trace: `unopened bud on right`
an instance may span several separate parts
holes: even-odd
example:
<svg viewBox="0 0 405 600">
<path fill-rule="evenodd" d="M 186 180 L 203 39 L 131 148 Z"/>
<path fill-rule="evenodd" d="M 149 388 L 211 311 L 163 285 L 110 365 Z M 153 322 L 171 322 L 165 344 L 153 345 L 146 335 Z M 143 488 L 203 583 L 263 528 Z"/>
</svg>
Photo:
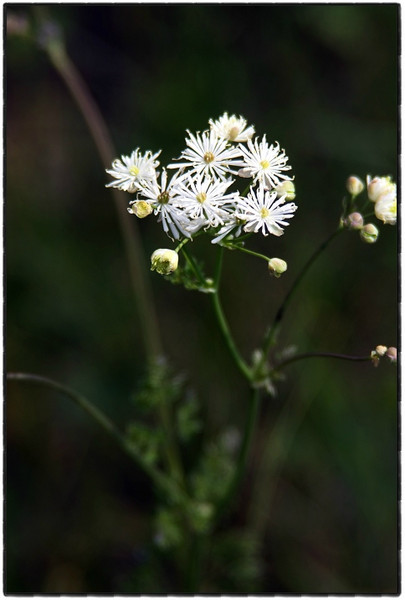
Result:
<svg viewBox="0 0 405 600">
<path fill-rule="evenodd" d="M 273 258 L 269 260 L 268 264 L 268 268 L 271 275 L 277 278 L 279 278 L 283 272 L 284 273 L 287 269 L 287 262 L 279 258 Z"/>
<path fill-rule="evenodd" d="M 376 242 L 378 238 L 379 232 L 376 226 L 370 223 L 363 226 L 363 227 L 360 231 L 360 238 L 366 243 L 374 243 Z"/>
<path fill-rule="evenodd" d="M 392 363 L 397 362 L 397 348 L 395 347 L 389 347 L 386 352 L 385 355 Z"/>
</svg>

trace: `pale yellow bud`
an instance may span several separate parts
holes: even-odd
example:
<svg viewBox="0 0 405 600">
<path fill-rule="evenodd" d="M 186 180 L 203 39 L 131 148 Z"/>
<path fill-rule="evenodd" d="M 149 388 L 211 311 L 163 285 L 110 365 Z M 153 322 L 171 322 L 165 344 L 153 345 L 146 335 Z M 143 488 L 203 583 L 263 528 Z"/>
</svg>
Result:
<svg viewBox="0 0 405 600">
<path fill-rule="evenodd" d="M 385 355 L 387 351 L 387 347 L 382 345 L 378 345 L 375 349 L 375 352 L 381 357 Z"/>
<path fill-rule="evenodd" d="M 279 197 L 286 195 L 286 200 L 290 201 L 294 200 L 296 196 L 295 191 L 295 186 L 293 181 L 287 180 L 279 184 L 275 189 L 276 192 Z"/>
<path fill-rule="evenodd" d="M 376 242 L 378 238 L 379 232 L 376 226 L 370 223 L 365 225 L 364 225 L 362 229 L 360 231 L 360 237 L 364 242 L 369 243 L 374 243 Z"/>
<path fill-rule="evenodd" d="M 352 230 L 358 230 L 362 229 L 364 222 L 363 217 L 360 213 L 356 212 L 354 212 L 347 216 L 345 223 L 348 228 Z"/>
<path fill-rule="evenodd" d="M 283 272 L 284 273 L 287 269 L 287 263 L 283 260 L 279 258 L 273 258 L 269 260 L 268 264 L 268 268 L 271 275 L 277 278 L 279 278 Z"/>
<path fill-rule="evenodd" d="M 150 203 L 146 202 L 147 201 L 139 200 L 141 201 L 136 201 L 132 202 L 130 208 L 128 208 L 128 212 L 129 212 L 135 215 L 139 218 L 141 218 L 141 219 L 146 217 L 152 213 L 153 209 Z"/>
<path fill-rule="evenodd" d="M 385 355 L 391 362 L 396 363 L 397 361 L 397 348 L 395 347 L 389 347 L 386 352 Z"/>
<path fill-rule="evenodd" d="M 356 176 L 351 176 L 347 179 L 346 183 L 346 187 L 348 191 L 352 196 L 356 196 L 360 194 L 363 190 L 364 189 L 364 185 L 363 181 Z"/>
<path fill-rule="evenodd" d="M 168 249 L 158 249 L 153 252 L 151 259 L 151 271 L 156 270 L 159 274 L 166 275 L 170 274 L 177 269 L 178 265 L 178 254 L 174 250 Z"/>
</svg>

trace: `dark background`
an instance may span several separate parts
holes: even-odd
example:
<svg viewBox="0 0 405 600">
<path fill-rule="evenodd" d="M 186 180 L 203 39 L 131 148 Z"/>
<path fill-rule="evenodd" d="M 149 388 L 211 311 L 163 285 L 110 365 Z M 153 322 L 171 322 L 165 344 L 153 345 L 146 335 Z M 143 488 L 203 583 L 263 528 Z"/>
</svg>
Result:
<svg viewBox="0 0 405 600">
<path fill-rule="evenodd" d="M 162 152 L 162 165 L 181 154 L 186 129 L 202 130 L 225 111 L 244 115 L 257 131 L 286 149 L 295 176 L 298 210 L 284 236 L 253 239 L 252 249 L 288 260 L 288 272 L 279 280 L 269 280 L 264 263 L 244 255 L 226 254 L 222 298 L 227 315 L 243 355 L 248 359 L 305 259 L 337 227 L 346 178 L 351 174 L 396 175 L 398 112 L 398 5 L 319 5 L 174 5 L 111 5 L 48 5 L 48 14 L 63 28 L 68 52 L 87 83 L 107 123 L 118 154 L 128 154 L 135 148 Z M 6 366 L 9 371 L 23 371 L 51 377 L 85 394 L 122 426 L 134 415 L 129 399 L 145 370 L 145 356 L 114 205 L 105 173 L 81 114 L 43 51 L 29 41 L 13 36 L 6 43 L 6 243 L 7 297 Z M 265 400 L 247 481 L 240 497 L 239 520 L 261 531 L 263 573 L 254 590 L 237 589 L 237 593 L 393 593 L 397 591 L 397 438 L 396 371 L 391 365 L 316 360 L 292 364 L 275 400 Z M 171 593 L 160 581 L 144 582 L 152 538 L 153 491 L 146 477 L 70 402 L 43 389 L 9 383 L 5 416 L 7 438 L 6 593 Z M 362 244 L 357 233 L 343 234 L 314 266 L 286 314 L 282 344 L 295 344 L 300 351 L 331 351 L 364 356 L 377 344 L 396 345 L 397 268 L 396 228 L 381 225 L 380 241 L 373 245 Z M 216 328 L 209 296 L 173 286 L 155 273 L 149 273 L 166 356 L 176 371 L 185 373 L 203 405 L 208 435 L 227 425 L 243 427 L 247 406 L 247 391 Z M 172 244 L 152 217 L 138 222 L 147 266 L 152 250 Z M 33 17 L 33 6 L 8 4 L 4 11 Z M 212 264 L 211 247 L 196 243 L 196 250 Z M 227 594 L 227 587 L 202 591 Z M 257 501 L 249 512 L 248 505 L 254 495 Z"/>
</svg>

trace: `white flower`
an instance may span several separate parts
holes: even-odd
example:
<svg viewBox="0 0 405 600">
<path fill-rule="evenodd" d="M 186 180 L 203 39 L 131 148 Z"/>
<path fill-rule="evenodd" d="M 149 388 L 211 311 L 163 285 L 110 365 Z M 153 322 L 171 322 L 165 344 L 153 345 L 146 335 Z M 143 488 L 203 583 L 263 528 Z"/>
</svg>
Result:
<svg viewBox="0 0 405 600">
<path fill-rule="evenodd" d="M 241 166 L 240 158 L 241 154 L 238 147 L 227 148 L 227 140 L 223 138 L 218 138 L 214 131 L 206 131 L 201 134 L 198 131 L 195 136 L 189 131 L 187 131 L 190 137 L 186 139 L 187 149 L 182 152 L 178 160 L 185 159 L 186 162 L 182 162 L 168 165 L 168 168 L 182 168 L 191 167 L 191 173 L 195 173 L 216 176 L 223 180 L 231 173 L 237 173 L 230 167 L 235 166 Z"/>
<path fill-rule="evenodd" d="M 396 194 L 396 185 L 389 176 L 381 177 L 374 177 L 373 180 L 369 174 L 367 177 L 367 189 L 368 197 L 372 202 L 376 202 L 381 199 L 381 197 L 387 194 Z"/>
<path fill-rule="evenodd" d="M 131 208 L 127 210 L 136 214 L 136 206 L 139 201 L 139 196 L 143 197 L 144 201 L 149 202 L 154 210 L 154 214 L 159 216 L 159 220 L 162 224 L 164 230 L 170 238 L 179 239 L 182 235 L 189 238 L 202 225 L 190 220 L 181 208 L 176 200 L 178 196 L 177 187 L 179 177 L 176 172 L 171 179 L 168 179 L 166 170 L 163 168 L 160 180 L 160 185 L 156 178 L 149 181 L 145 181 L 141 189 L 138 194 L 138 199 L 131 203 Z"/>
<path fill-rule="evenodd" d="M 277 192 L 270 192 L 261 185 L 255 191 L 252 186 L 246 198 L 240 198 L 239 201 L 236 216 L 245 221 L 244 230 L 248 232 L 260 232 L 267 237 L 269 233 L 280 237 L 284 233 L 282 227 L 288 225 L 287 219 L 292 218 L 297 207 L 293 202 L 285 203 L 285 197 L 277 198 Z"/>
<path fill-rule="evenodd" d="M 161 151 L 153 154 L 149 151 L 142 155 L 137 147 L 129 156 L 122 155 L 121 159 L 115 159 L 112 164 L 112 169 L 106 169 L 106 172 L 113 176 L 118 181 L 113 181 L 105 186 L 108 187 L 115 187 L 123 191 L 134 193 L 144 181 L 153 179 L 156 175 L 156 169 L 160 162 L 155 160 Z"/>
<path fill-rule="evenodd" d="M 387 193 L 381 196 L 379 200 L 376 202 L 374 208 L 376 217 L 380 220 L 385 224 L 395 225 L 397 218 L 397 205 L 396 190 Z"/>
<path fill-rule="evenodd" d="M 177 187 L 178 199 L 179 204 L 183 209 L 188 218 L 192 220 L 197 220 L 206 227 L 216 227 L 223 224 L 229 219 L 230 211 L 234 210 L 236 200 L 239 196 L 239 192 L 226 193 L 231 184 L 232 186 L 233 180 L 229 179 L 224 181 L 207 177 L 200 174 L 193 177 L 183 177 L 179 182 Z"/>
<path fill-rule="evenodd" d="M 229 217 L 229 218 L 219 230 L 214 237 L 211 242 L 214 244 L 219 242 L 232 233 L 231 239 L 237 237 L 242 233 L 242 223 L 240 219 L 236 216 L 233 212 Z"/>
<path fill-rule="evenodd" d="M 257 137 L 253 143 L 250 139 L 247 143 L 247 147 L 239 145 L 244 161 L 244 167 L 238 171 L 238 175 L 247 178 L 254 177 L 254 181 L 263 183 L 264 187 L 268 189 L 276 187 L 284 180 L 291 180 L 292 178 L 283 173 L 292 168 L 287 164 L 288 158 L 277 142 L 275 146 L 267 144 L 266 138 L 265 134 L 260 144 Z"/>
<path fill-rule="evenodd" d="M 255 130 L 253 126 L 246 127 L 247 123 L 245 119 L 241 116 L 237 117 L 234 114 L 229 117 L 226 111 L 218 120 L 214 121 L 210 118 L 209 122 L 211 130 L 215 132 L 217 136 L 233 142 L 245 142 L 251 138 L 254 134 Z"/>
</svg>

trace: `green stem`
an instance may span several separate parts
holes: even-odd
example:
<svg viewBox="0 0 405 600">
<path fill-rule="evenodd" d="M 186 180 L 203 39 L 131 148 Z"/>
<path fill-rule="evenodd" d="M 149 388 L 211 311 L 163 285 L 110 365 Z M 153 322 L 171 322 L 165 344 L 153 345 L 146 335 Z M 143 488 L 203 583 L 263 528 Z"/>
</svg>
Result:
<svg viewBox="0 0 405 600">
<path fill-rule="evenodd" d="M 227 243 L 224 247 L 234 250 L 238 250 L 256 257 L 264 259 L 267 263 L 270 259 L 270 258 L 262 254 L 237 245 L 231 243 Z"/>
<path fill-rule="evenodd" d="M 344 360 L 353 361 L 371 361 L 372 359 L 371 355 L 365 356 L 353 356 L 336 353 L 301 353 L 303 354 L 298 354 L 275 365 L 274 370 L 278 371 L 284 368 L 288 365 L 294 362 L 310 358 L 328 358 Z"/>
<path fill-rule="evenodd" d="M 235 497 L 237 489 L 242 479 L 244 474 L 255 429 L 260 407 L 260 397 L 259 390 L 253 389 L 243 438 L 234 475 L 227 491 L 217 509 L 215 520 L 218 524 L 218 522 L 228 508 L 230 508 L 232 501 Z"/>
<path fill-rule="evenodd" d="M 162 350 L 157 320 L 152 299 L 152 295 L 148 280 L 140 237 L 135 219 L 129 218 L 126 209 L 126 205 L 123 194 L 114 188 L 110 188 L 114 198 L 127 259 L 131 282 L 138 311 L 140 326 L 143 332 L 143 338 L 147 355 L 151 359 L 161 354 Z M 105 122 L 85 82 L 68 56 L 63 42 L 55 27 L 52 31 L 52 35 L 46 36 L 46 27 L 50 21 L 43 16 L 43 11 L 38 11 L 40 24 L 44 32 L 43 47 L 46 51 L 52 63 L 65 83 L 83 116 L 96 146 L 104 168 L 110 166 L 115 156 L 115 151 Z"/>
<path fill-rule="evenodd" d="M 250 382 L 252 378 L 252 374 L 250 369 L 240 355 L 233 339 L 220 302 L 218 290 L 222 267 L 223 255 L 223 248 L 219 246 L 219 251 L 215 279 L 215 291 L 212 295 L 214 308 L 217 319 L 219 325 L 229 351 L 236 365 L 245 378 Z"/>
<path fill-rule="evenodd" d="M 175 482 L 170 479 L 163 473 L 144 460 L 142 456 L 131 443 L 127 441 L 125 437 L 107 416 L 82 395 L 68 387 L 57 382 L 51 379 L 36 375 L 24 373 L 9 373 L 6 379 L 27 383 L 31 383 L 43 386 L 62 394 L 70 399 L 90 416 L 111 438 L 115 440 L 122 449 L 128 455 L 149 475 L 154 482 L 163 492 L 171 494 L 186 501 L 187 499 L 184 493 Z"/>
<path fill-rule="evenodd" d="M 296 278 L 278 310 L 271 326 L 268 330 L 265 336 L 262 347 L 263 351 L 263 361 L 265 361 L 270 349 L 274 343 L 278 332 L 279 327 L 285 312 L 295 293 L 299 285 L 310 268 L 316 260 L 335 238 L 344 229 L 340 227 L 330 235 L 317 249 L 306 262 Z"/>
<path fill-rule="evenodd" d="M 202 285 L 205 285 L 205 279 L 198 266 L 192 257 L 184 247 L 183 246 L 182 251 L 183 253 L 187 262 L 190 266 L 195 274 L 197 278 Z"/>
</svg>

